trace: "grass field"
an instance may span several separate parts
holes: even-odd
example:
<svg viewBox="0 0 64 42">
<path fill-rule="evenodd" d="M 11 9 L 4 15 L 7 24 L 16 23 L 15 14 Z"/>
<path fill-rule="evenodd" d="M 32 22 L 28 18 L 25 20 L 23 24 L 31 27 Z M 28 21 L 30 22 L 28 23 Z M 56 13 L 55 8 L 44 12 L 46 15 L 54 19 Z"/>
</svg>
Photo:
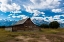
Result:
<svg viewBox="0 0 64 42">
<path fill-rule="evenodd" d="M 25 31 L 15 32 L 5 31 L 4 29 L 0 29 L 0 42 L 64 42 L 64 29 L 41 29 L 41 31 Z"/>
</svg>

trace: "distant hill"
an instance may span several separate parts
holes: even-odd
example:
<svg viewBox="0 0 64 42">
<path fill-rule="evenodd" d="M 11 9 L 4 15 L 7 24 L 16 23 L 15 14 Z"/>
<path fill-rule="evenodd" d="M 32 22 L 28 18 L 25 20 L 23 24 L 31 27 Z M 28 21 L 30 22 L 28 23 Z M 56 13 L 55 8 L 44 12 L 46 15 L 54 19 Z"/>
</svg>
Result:
<svg viewBox="0 0 64 42">
<path fill-rule="evenodd" d="M 63 28 L 64 28 L 64 23 L 60 23 L 60 27 Z"/>
<path fill-rule="evenodd" d="M 34 19 L 32 20 L 34 24 L 38 25 L 45 24 L 49 24 L 49 22 L 42 20 L 38 20 Z"/>
<path fill-rule="evenodd" d="M 15 21 L 11 21 L 6 19 L 7 20 L 0 20 L 0 26 L 10 26 L 16 23 L 18 21 L 13 20 Z"/>
<path fill-rule="evenodd" d="M 5 19 L 7 20 L 0 20 L 0 26 L 10 26 L 16 23 L 17 21 L 14 20 L 12 21 Z M 51 23 L 43 20 L 38 20 L 34 19 L 31 21 L 35 24 L 39 26 L 39 25 L 43 24 L 47 24 Z M 64 23 L 60 23 L 60 27 L 63 28 L 64 28 Z"/>
<path fill-rule="evenodd" d="M 48 24 L 51 23 L 43 20 L 39 20 L 33 19 L 32 21 L 37 25 L 46 24 Z M 64 28 L 64 23 L 60 23 L 60 27 L 63 28 Z"/>
</svg>

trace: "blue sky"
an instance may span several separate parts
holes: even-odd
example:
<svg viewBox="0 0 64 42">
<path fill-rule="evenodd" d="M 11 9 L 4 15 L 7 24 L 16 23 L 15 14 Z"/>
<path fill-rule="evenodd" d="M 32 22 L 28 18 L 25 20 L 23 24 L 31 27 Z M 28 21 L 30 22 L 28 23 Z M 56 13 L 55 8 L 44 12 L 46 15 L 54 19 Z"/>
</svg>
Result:
<svg viewBox="0 0 64 42">
<path fill-rule="evenodd" d="M 0 20 L 4 19 L 13 20 L 18 20 L 16 21 L 21 20 L 29 17 L 33 20 L 34 19 L 48 21 L 48 22 L 57 21 L 63 23 L 64 23 L 64 0 L 0 0 Z"/>
</svg>

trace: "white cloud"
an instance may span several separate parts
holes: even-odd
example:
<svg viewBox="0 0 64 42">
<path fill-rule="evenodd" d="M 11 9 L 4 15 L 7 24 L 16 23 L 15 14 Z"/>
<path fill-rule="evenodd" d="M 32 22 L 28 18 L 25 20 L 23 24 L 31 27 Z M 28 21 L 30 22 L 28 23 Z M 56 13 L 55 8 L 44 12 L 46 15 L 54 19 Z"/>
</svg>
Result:
<svg viewBox="0 0 64 42">
<path fill-rule="evenodd" d="M 31 20 L 35 19 L 40 21 L 45 20 L 43 21 L 51 22 L 51 17 L 36 17 L 32 17 Z M 46 18 L 47 18 L 49 19 L 47 20 Z"/>
<path fill-rule="evenodd" d="M 49 18 L 48 16 L 49 22 L 55 21 L 54 20 L 52 16 L 51 15 Z"/>
<path fill-rule="evenodd" d="M 15 3 L 10 3 L 13 1 L 11 0 L 0 0 L 0 4 L 1 2 L 0 7 L 0 11 L 5 12 L 16 11 L 17 9 L 17 11 L 21 9 L 19 5 Z"/>
<path fill-rule="evenodd" d="M 16 18 L 18 16 L 12 16 L 12 18 Z"/>
<path fill-rule="evenodd" d="M 29 13 L 34 13 L 34 15 L 33 16 L 39 16 L 39 14 L 36 14 L 36 12 L 33 11 L 36 10 L 38 11 L 38 10 L 43 10 L 44 11 L 44 10 L 48 10 L 49 9 L 52 10 L 53 12 L 61 12 L 62 11 L 62 9 L 57 9 L 57 8 L 59 8 L 60 5 L 62 3 L 60 1 L 62 1 L 62 0 L 30 0 L 31 3 L 29 3 L 25 5 L 24 3 L 23 6 L 27 12 L 29 12 Z M 55 9 L 56 9 L 56 10 Z"/>
<path fill-rule="evenodd" d="M 12 18 L 20 18 L 25 19 L 29 17 L 25 15 L 19 15 L 17 16 L 12 16 Z"/>
<path fill-rule="evenodd" d="M 61 23 L 63 23 L 64 21 L 64 19 L 59 18 L 64 15 L 56 15 L 52 17 L 52 16 L 49 17 L 44 17 L 46 21 L 46 18 L 48 18 L 48 20 L 47 21 L 52 22 L 53 21 L 57 21 Z"/>
<path fill-rule="evenodd" d="M 42 15 L 46 13 L 42 12 L 41 12 L 36 9 L 31 9 L 31 6 L 27 6 L 23 5 L 24 7 L 25 9 L 26 7 L 26 11 L 30 13 L 34 13 L 33 16 L 39 16 L 41 13 Z"/>
<path fill-rule="evenodd" d="M 40 14 L 44 15 L 46 13 L 42 12 L 41 12 L 37 10 L 33 10 L 34 13 L 33 16 L 39 16 Z"/>
<path fill-rule="evenodd" d="M 60 19 L 60 15 L 56 15 L 52 18 L 55 19 Z"/>
<path fill-rule="evenodd" d="M 49 8 L 49 9 L 58 7 L 60 3 L 59 1 L 61 0 L 39 0 L 41 1 L 37 0 L 30 0 L 33 4 L 34 7 L 32 8 L 37 9 L 45 9 Z"/>
<path fill-rule="evenodd" d="M 2 20 L 1 18 L 0 20 Z"/>
<path fill-rule="evenodd" d="M 28 3 L 28 5 L 23 5 L 27 12 L 32 12 L 32 10 L 38 9 L 42 10 L 42 9 L 46 10 L 44 9 L 51 9 L 58 8 L 60 4 L 60 1 L 62 0 L 29 0 L 33 3 L 31 4 Z"/>
<path fill-rule="evenodd" d="M 38 20 L 44 20 L 44 18 L 42 17 L 32 17 L 31 20 L 35 19 Z"/>
<path fill-rule="evenodd" d="M 45 17 L 45 15 L 41 15 L 44 17 Z"/>
<path fill-rule="evenodd" d="M 58 15 L 64 17 L 64 14 L 60 15 Z"/>
<path fill-rule="evenodd" d="M 48 22 L 57 21 L 60 23 L 64 23 L 64 19 L 59 18 L 64 15 L 56 15 L 52 17 L 52 16 L 47 17 L 49 16 L 41 17 L 32 17 L 31 20 L 35 19 L 41 21 L 43 20 Z"/>
<path fill-rule="evenodd" d="M 10 14 L 7 16 L 12 16 L 14 14 Z"/>
<path fill-rule="evenodd" d="M 20 11 L 12 11 L 9 13 L 23 13 Z"/>
<path fill-rule="evenodd" d="M 29 6 L 23 5 L 23 6 L 26 10 L 27 12 L 32 13 L 33 13 L 33 9 L 32 11 L 31 6 Z"/>
<path fill-rule="evenodd" d="M 57 13 L 62 12 L 62 9 L 52 9 L 52 13 L 53 12 Z"/>
<path fill-rule="evenodd" d="M 61 23 L 64 23 L 64 19 L 61 19 Z"/>
<path fill-rule="evenodd" d="M 21 15 L 17 16 L 17 18 L 20 18 L 25 19 L 29 17 L 25 15 L 24 15 Z"/>
</svg>

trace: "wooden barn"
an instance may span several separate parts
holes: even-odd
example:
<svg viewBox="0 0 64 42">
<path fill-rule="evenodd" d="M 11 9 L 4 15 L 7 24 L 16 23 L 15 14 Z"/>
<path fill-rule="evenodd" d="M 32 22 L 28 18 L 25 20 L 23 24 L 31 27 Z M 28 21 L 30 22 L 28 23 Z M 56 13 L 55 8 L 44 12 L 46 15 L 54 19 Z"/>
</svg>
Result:
<svg viewBox="0 0 64 42">
<path fill-rule="evenodd" d="M 7 30 L 14 31 L 18 31 L 25 30 L 23 31 L 30 30 L 39 30 L 39 27 L 32 22 L 30 18 L 26 18 L 26 19 L 21 20 L 17 22 L 17 23 L 12 26 L 8 28 L 4 28 Z M 9 30 L 9 28 L 10 28 L 10 29 Z"/>
</svg>

